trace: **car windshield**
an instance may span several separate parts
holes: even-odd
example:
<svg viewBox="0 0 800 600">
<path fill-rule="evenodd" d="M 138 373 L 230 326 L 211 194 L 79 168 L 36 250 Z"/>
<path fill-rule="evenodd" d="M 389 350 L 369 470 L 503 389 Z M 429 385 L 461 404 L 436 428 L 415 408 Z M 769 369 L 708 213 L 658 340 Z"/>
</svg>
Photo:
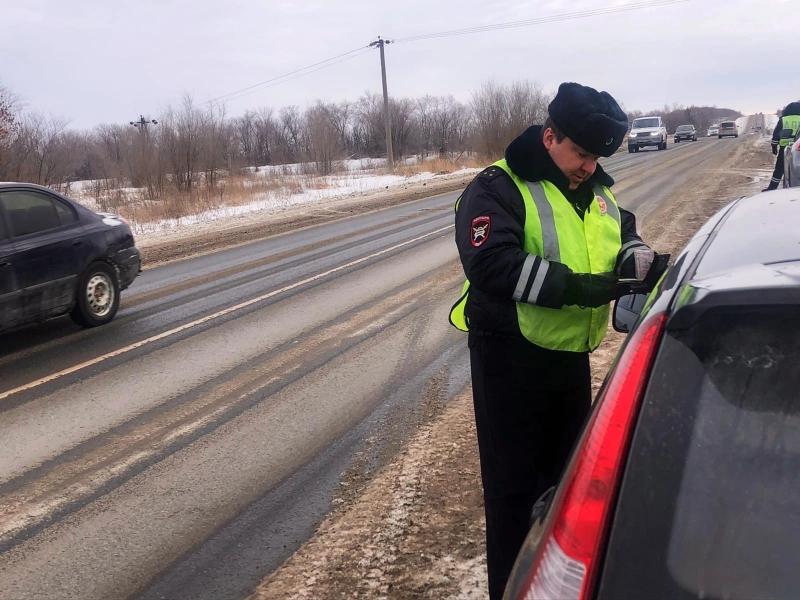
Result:
<svg viewBox="0 0 800 600">
<path fill-rule="evenodd" d="M 690 131 L 694 128 L 693 127 L 692 125 L 680 125 L 682 126 L 678 126 L 677 131 Z"/>
<path fill-rule="evenodd" d="M 800 424 L 800 369 L 796 368 L 800 355 L 800 337 L 786 333 L 800 329 L 800 309 L 795 305 L 751 308 L 737 307 L 711 309 L 691 328 L 667 333 L 661 346 L 633 440 L 609 544 L 599 599 L 631 597 L 630 590 L 651 590 L 652 597 L 748 600 L 755 598 L 795 599 L 800 585 L 796 559 L 800 550 Z"/>
<path fill-rule="evenodd" d="M 650 128 L 659 127 L 658 118 L 640 118 L 633 121 L 632 128 Z"/>
</svg>

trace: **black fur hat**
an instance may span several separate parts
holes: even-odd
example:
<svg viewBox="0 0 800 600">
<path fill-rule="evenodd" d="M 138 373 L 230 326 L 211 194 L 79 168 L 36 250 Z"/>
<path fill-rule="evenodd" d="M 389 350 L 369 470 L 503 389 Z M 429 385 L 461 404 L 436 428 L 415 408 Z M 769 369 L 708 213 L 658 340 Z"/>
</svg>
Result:
<svg viewBox="0 0 800 600">
<path fill-rule="evenodd" d="M 593 88 L 570 82 L 560 84 L 557 94 L 548 107 L 550 118 L 563 133 L 588 152 L 605 157 L 612 156 L 621 145 L 628 126 L 627 117 L 613 97 L 605 91 L 599 92 Z"/>
</svg>

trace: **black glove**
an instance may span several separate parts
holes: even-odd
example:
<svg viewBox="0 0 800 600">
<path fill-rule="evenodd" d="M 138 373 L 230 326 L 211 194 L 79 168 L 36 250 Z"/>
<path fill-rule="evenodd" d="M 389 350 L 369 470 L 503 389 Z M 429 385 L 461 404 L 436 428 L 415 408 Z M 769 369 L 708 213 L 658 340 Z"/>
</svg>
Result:
<svg viewBox="0 0 800 600">
<path fill-rule="evenodd" d="M 620 278 L 627 279 L 645 280 L 644 279 L 655 257 L 655 253 L 646 244 L 642 243 L 621 253 L 618 255 L 614 271 Z"/>
<path fill-rule="evenodd" d="M 777 155 L 778 153 L 778 145 L 773 143 L 771 147 L 773 155 Z"/>
<path fill-rule="evenodd" d="M 600 307 L 609 303 L 620 296 L 620 291 L 617 284 L 618 280 L 617 276 L 613 273 L 590 274 L 580 273 L 570 273 L 566 279 L 566 285 L 563 296 L 564 305 L 576 305 L 584 307 Z"/>
</svg>

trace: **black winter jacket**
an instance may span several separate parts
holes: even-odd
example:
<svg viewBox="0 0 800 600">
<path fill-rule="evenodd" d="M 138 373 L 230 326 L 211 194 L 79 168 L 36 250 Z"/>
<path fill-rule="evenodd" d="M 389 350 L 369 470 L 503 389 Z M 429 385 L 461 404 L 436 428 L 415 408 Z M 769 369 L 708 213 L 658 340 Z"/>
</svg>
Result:
<svg viewBox="0 0 800 600">
<path fill-rule="evenodd" d="M 462 193 L 456 209 L 455 237 L 461 261 L 470 286 L 465 313 L 472 333 L 522 337 L 518 325 L 515 300 L 527 254 L 523 249 L 525 212 L 524 201 L 517 187 L 508 175 L 498 167 L 489 167 L 477 175 Z M 505 157 L 510 168 L 519 176 L 528 181 L 548 180 L 557 186 L 581 217 L 594 198 L 593 185 L 598 184 L 611 187 L 615 181 L 598 165 L 594 175 L 573 191 L 568 188 L 569 182 L 550 157 L 541 140 L 542 127 L 534 126 L 529 128 L 507 147 Z M 563 297 L 570 271 L 565 265 L 551 261 L 547 266 L 545 278 L 534 304 L 554 308 L 564 306 Z M 636 231 L 635 215 L 621 208 L 622 246 L 635 240 L 644 245 Z M 541 264 L 541 257 L 536 257 L 524 288 L 530 290 Z"/>
<path fill-rule="evenodd" d="M 782 117 L 779 119 L 773 132 L 771 144 L 775 148 L 777 148 L 779 144 L 781 131 L 784 129 L 783 124 Z M 784 115 L 800 115 L 800 102 L 792 102 L 784 108 L 781 114 Z"/>
</svg>

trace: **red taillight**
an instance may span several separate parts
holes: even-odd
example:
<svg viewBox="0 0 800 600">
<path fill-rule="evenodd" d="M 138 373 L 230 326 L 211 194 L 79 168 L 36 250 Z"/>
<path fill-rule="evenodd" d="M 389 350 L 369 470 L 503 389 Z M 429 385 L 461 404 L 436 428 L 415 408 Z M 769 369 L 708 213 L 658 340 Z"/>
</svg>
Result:
<svg viewBox="0 0 800 600">
<path fill-rule="evenodd" d="M 636 414 L 638 410 L 657 346 L 664 328 L 667 315 L 660 313 L 650 317 L 636 330 L 619 360 L 577 448 L 561 486 L 562 491 L 552 507 L 548 525 L 533 561 L 533 567 L 517 597 L 527 600 L 568 599 L 582 600 L 590 597 L 600 559 L 600 551 L 604 540 Z"/>
</svg>

